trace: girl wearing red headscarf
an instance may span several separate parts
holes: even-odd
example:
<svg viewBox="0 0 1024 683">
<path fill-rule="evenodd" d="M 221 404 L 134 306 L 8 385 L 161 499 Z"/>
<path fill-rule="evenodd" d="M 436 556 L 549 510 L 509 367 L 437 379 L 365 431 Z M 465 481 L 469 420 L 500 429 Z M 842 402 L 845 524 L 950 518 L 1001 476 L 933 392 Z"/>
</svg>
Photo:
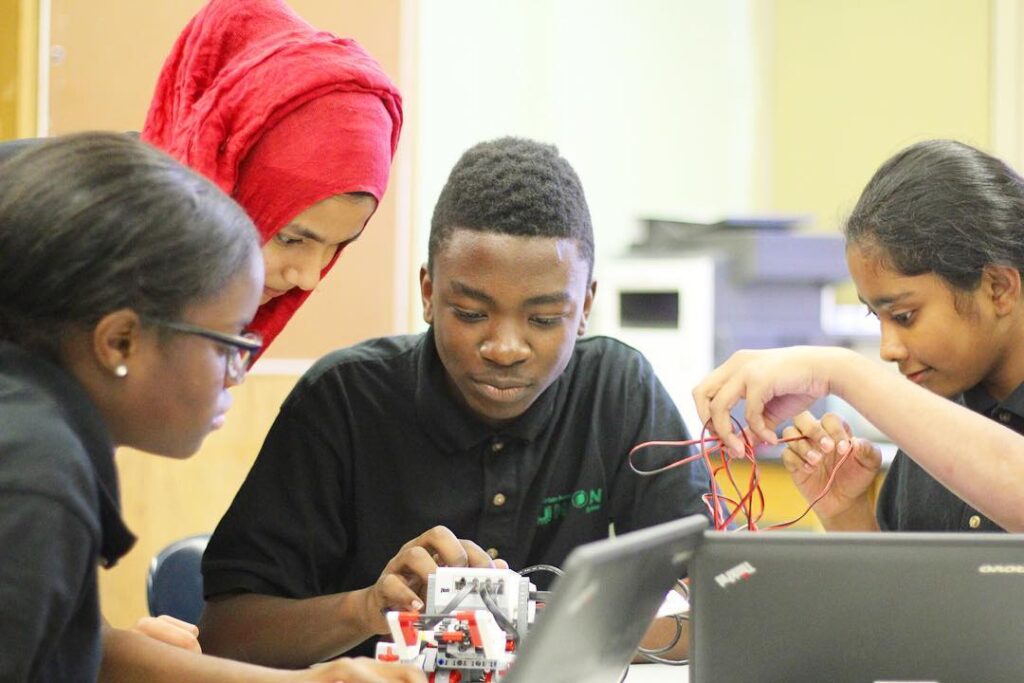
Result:
<svg viewBox="0 0 1024 683">
<path fill-rule="evenodd" d="M 265 349 L 336 261 L 344 247 L 358 238 L 383 196 L 402 123 L 401 96 L 376 61 L 355 42 L 315 29 L 279 0 L 210 0 L 182 31 L 162 69 L 141 137 L 213 181 L 244 208 L 262 234 L 265 283 L 258 311 L 249 329 L 262 335 Z M 273 672 L 200 655 L 194 626 L 165 616 L 141 621 L 132 632 L 106 627 L 102 681 L 143 677 L 149 680 L 223 680 L 424 681 L 417 670 L 352 659 L 336 661 L 331 667 L 301 672 Z"/>
<path fill-rule="evenodd" d="M 333 265 L 343 248 L 358 238 L 383 195 L 402 123 L 401 96 L 375 60 L 356 43 L 315 29 L 279 0 L 212 0 L 185 26 L 163 67 L 141 137 L 212 180 L 246 209 L 262 235 L 266 277 L 261 306 L 250 329 L 261 334 L 266 348 Z"/>
</svg>

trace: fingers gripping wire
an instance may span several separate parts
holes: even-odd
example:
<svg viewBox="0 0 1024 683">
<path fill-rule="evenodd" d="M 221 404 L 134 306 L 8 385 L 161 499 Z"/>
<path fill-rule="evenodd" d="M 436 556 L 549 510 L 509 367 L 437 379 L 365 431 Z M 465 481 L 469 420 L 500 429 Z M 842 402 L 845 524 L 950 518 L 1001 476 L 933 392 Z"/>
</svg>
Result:
<svg viewBox="0 0 1024 683">
<path fill-rule="evenodd" d="M 736 418 L 731 419 L 744 443 L 743 452 L 738 454 L 723 445 L 720 439 L 712 434 L 709 421 L 705 423 L 699 439 L 680 441 L 651 441 L 640 443 L 630 450 L 627 460 L 631 469 L 640 476 L 652 476 L 700 460 L 705 463 L 710 473 L 709 490 L 703 497 L 716 530 L 729 530 L 738 519 L 746 520 L 742 526 L 749 531 L 759 531 L 758 524 L 764 515 L 765 499 L 760 484 L 755 444 L 751 442 L 748 430 L 743 430 Z M 698 452 L 652 470 L 642 470 L 635 465 L 634 458 L 636 453 L 647 448 L 658 447 L 686 448 L 692 446 L 699 446 Z M 837 461 L 821 491 L 799 516 L 787 522 L 769 526 L 764 530 L 783 529 L 801 521 L 831 489 L 838 471 L 852 452 L 852 448 Z M 742 459 L 749 463 L 750 470 L 745 484 L 738 481 L 730 466 L 733 461 Z M 780 443 L 802 440 L 807 437 L 800 436 L 779 440 Z M 719 483 L 728 485 L 728 495 L 719 491 Z M 721 483 L 719 475 L 726 481 Z"/>
</svg>

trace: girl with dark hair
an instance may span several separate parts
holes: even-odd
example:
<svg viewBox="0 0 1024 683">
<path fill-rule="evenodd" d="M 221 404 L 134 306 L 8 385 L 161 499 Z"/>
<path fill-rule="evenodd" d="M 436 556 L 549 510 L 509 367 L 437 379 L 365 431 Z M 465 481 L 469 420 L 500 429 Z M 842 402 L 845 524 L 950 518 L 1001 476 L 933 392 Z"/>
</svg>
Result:
<svg viewBox="0 0 1024 683">
<path fill-rule="evenodd" d="M 402 122 L 401 96 L 376 61 L 353 40 L 339 38 L 311 26 L 280 0 L 209 0 L 184 29 L 163 66 L 141 137 L 210 179 L 243 206 L 260 232 L 266 269 L 266 281 L 252 328 L 263 336 L 265 347 L 273 340 L 350 243 L 357 239 L 383 197 Z"/>
<path fill-rule="evenodd" d="M 194 453 L 207 434 L 220 426 L 231 401 L 226 389 L 243 381 L 250 357 L 261 347 L 258 335 L 245 331 L 257 308 L 264 277 L 256 232 L 242 209 L 210 183 L 154 149 L 122 135 L 93 133 L 60 138 L 34 146 L 5 164 L 0 175 L 0 548 L 0 681 L 32 681 L 141 680 L 154 681 L 423 680 L 418 671 L 349 660 L 320 670 L 280 672 L 207 657 L 138 633 L 103 626 L 98 603 L 96 565 L 112 566 L 135 541 L 121 519 L 114 449 L 121 445 L 182 459 Z"/>
<path fill-rule="evenodd" d="M 728 413 L 744 397 L 750 436 L 777 443 L 774 427 L 792 417 L 795 423 L 783 431 L 783 437 L 807 437 L 787 444 L 782 460 L 808 501 L 818 495 L 839 459 L 847 456 L 828 495 L 814 507 L 826 530 L 1024 530 L 1024 369 L 1024 299 L 1021 285 L 1024 268 L 1024 180 L 1000 160 L 960 142 L 936 140 L 915 144 L 887 160 L 868 183 L 845 227 L 848 266 L 860 298 L 881 324 L 881 359 L 897 364 L 901 376 L 881 370 L 868 359 L 848 349 L 809 347 L 738 352 L 706 378 L 693 392 L 699 413 L 733 449 L 742 447 Z M 827 413 L 819 422 L 805 410 L 814 400 L 831 393 L 843 398 L 900 447 L 875 504 L 873 482 L 882 462 L 877 447 L 853 434 L 838 416 Z"/>
</svg>

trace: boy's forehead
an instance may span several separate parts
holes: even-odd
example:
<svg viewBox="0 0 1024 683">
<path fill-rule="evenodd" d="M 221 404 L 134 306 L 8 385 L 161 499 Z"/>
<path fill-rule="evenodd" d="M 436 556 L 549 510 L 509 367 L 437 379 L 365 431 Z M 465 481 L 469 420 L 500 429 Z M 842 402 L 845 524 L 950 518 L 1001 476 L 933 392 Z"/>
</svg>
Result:
<svg viewBox="0 0 1024 683">
<path fill-rule="evenodd" d="M 581 254 L 576 239 L 533 236 L 509 235 L 500 233 L 459 230 L 437 255 L 433 276 L 438 285 L 459 290 L 463 293 L 484 292 L 512 287 L 519 295 L 529 297 L 536 293 L 549 294 L 553 292 L 575 290 L 581 285 L 585 287 L 589 274 L 589 265 Z"/>
<path fill-rule="evenodd" d="M 476 259 L 487 254 L 533 256 L 547 256 L 567 261 L 574 259 L 583 259 L 582 252 L 578 240 L 572 237 L 558 237 L 542 235 L 522 235 L 490 230 L 482 230 L 456 227 L 439 247 L 436 259 L 446 259 L 450 262 L 469 259 Z"/>
</svg>

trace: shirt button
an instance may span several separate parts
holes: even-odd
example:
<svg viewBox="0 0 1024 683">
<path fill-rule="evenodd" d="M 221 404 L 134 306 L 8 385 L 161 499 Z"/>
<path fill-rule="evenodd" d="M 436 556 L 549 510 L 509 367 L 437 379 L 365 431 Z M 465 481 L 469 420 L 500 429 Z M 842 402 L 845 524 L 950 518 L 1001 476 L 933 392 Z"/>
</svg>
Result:
<svg viewBox="0 0 1024 683">
<path fill-rule="evenodd" d="M 998 418 L 1001 422 L 1005 423 L 1009 423 L 1011 421 L 1012 417 L 1010 413 L 1005 411 L 1003 411 L 998 414 Z"/>
<path fill-rule="evenodd" d="M 503 493 L 498 493 L 493 497 L 492 502 L 494 506 L 499 507 L 503 506 L 506 502 L 506 497 Z"/>
<path fill-rule="evenodd" d="M 492 452 L 497 452 L 501 451 L 504 447 L 504 442 L 500 441 L 494 441 L 491 445 Z"/>
<path fill-rule="evenodd" d="M 495 548 L 492 547 L 487 549 L 487 554 L 493 559 L 497 559 L 499 555 L 499 551 Z"/>
<path fill-rule="evenodd" d="M 969 519 L 968 523 L 971 529 L 976 529 L 980 527 L 981 521 L 980 516 L 976 515 L 972 515 Z"/>
</svg>

